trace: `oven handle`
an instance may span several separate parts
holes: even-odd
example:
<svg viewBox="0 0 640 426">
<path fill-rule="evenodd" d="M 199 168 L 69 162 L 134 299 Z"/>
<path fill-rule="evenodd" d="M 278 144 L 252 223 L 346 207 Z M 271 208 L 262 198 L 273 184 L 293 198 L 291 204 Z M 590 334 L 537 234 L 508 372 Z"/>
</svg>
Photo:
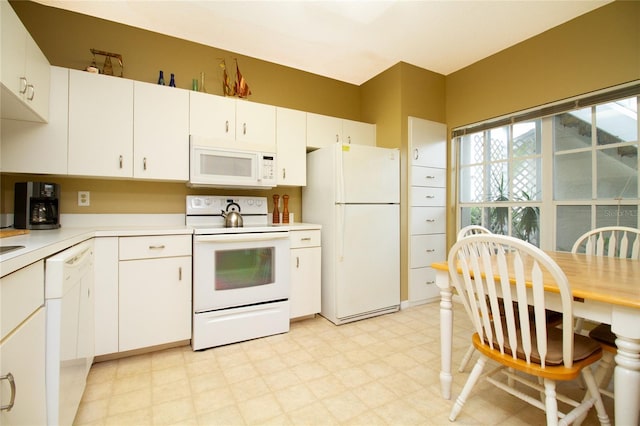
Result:
<svg viewBox="0 0 640 426">
<path fill-rule="evenodd" d="M 194 236 L 194 242 L 198 243 L 201 242 L 207 243 L 214 242 L 253 242 L 266 241 L 280 239 L 288 239 L 289 237 L 288 232 L 283 232 L 281 233 L 265 233 L 229 234 L 207 235 L 202 235 Z"/>
</svg>

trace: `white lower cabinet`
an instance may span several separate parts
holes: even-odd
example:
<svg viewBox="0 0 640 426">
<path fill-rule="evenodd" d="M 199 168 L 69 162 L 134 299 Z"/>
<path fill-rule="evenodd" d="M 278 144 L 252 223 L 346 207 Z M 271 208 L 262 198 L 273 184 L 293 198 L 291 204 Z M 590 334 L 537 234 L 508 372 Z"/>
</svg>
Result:
<svg viewBox="0 0 640 426">
<path fill-rule="evenodd" d="M 320 230 L 303 230 L 299 231 L 290 231 L 290 248 L 291 258 L 290 262 L 291 268 L 290 278 L 291 282 L 290 303 L 290 318 L 296 318 L 315 314 L 320 312 L 321 308 L 321 253 Z"/>
<path fill-rule="evenodd" d="M 46 342 L 46 311 L 44 307 L 44 262 L 40 261 L 0 278 L 0 314 L 1 318 L 0 351 L 0 406 L 12 405 L 11 409 L 0 410 L 0 425 L 43 425 L 47 423 L 45 386 Z"/>
<path fill-rule="evenodd" d="M 191 235 L 155 235 L 148 236 L 96 238 L 96 245 L 96 342 L 96 355 L 103 355 L 171 343 L 191 339 L 191 296 L 192 292 Z M 106 276 L 100 277 L 101 272 Z"/>
</svg>

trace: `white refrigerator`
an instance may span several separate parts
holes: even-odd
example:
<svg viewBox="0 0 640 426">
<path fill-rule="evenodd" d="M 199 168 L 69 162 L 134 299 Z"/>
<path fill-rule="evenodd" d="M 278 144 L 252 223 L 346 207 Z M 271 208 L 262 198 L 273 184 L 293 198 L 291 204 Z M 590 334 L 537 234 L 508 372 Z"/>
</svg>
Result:
<svg viewBox="0 0 640 426">
<path fill-rule="evenodd" d="M 400 279 L 399 150 L 359 145 L 344 145 L 339 143 L 307 153 L 307 185 L 302 190 L 302 218 L 304 222 L 321 224 L 322 252 L 321 269 L 322 292 L 321 315 L 337 325 L 382 314 L 397 311 L 400 304 Z"/>
</svg>

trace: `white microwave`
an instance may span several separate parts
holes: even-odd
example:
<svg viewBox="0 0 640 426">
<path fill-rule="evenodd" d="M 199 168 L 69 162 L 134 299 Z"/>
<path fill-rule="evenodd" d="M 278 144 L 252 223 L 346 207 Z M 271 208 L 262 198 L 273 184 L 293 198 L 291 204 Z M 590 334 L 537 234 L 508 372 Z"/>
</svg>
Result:
<svg viewBox="0 0 640 426">
<path fill-rule="evenodd" d="M 220 188 L 231 187 L 237 187 L 266 189 L 276 186 L 276 153 L 271 153 L 225 149 L 198 144 L 192 139 L 190 143 L 190 173 L 189 186 L 196 187 L 216 187 Z"/>
</svg>

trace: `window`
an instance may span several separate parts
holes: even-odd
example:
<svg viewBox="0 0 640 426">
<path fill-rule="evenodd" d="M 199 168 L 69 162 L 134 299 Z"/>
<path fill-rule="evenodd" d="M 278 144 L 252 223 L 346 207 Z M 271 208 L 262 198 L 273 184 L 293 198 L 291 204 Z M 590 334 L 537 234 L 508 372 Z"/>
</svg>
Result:
<svg viewBox="0 0 640 426">
<path fill-rule="evenodd" d="M 453 133 L 458 155 L 458 228 L 473 224 L 485 226 L 493 232 L 518 237 L 543 248 L 569 250 L 578 236 L 590 229 L 602 226 L 617 225 L 639 227 L 638 120 L 638 96 L 632 96 L 572 109 L 566 108 L 543 118 L 523 120 L 501 120 L 502 125 L 491 127 L 491 123 Z"/>
</svg>

